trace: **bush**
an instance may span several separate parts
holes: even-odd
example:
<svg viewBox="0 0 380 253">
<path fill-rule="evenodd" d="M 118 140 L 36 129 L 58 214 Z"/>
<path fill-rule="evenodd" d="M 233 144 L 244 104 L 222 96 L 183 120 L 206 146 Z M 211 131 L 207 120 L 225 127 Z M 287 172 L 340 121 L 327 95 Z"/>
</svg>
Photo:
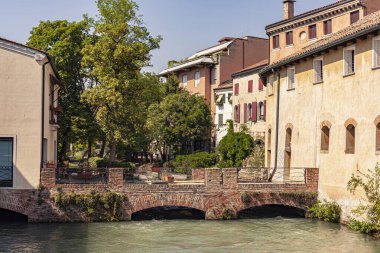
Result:
<svg viewBox="0 0 380 253">
<path fill-rule="evenodd" d="M 105 158 L 96 157 L 92 157 L 88 159 L 89 167 L 94 169 L 98 168 L 107 167 L 108 165 L 108 160 Z"/>
<path fill-rule="evenodd" d="M 349 221 L 348 226 L 352 229 L 359 232 L 372 235 L 378 234 L 380 230 L 380 228 L 378 224 L 371 222 L 355 220 L 356 219 L 351 218 Z"/>
<path fill-rule="evenodd" d="M 339 223 L 342 210 L 338 204 L 334 202 L 330 202 L 322 203 L 318 201 L 317 203 L 310 208 L 309 207 L 308 213 L 309 211 L 308 217 L 311 218 L 315 218 L 324 221 L 328 222 Z"/>
<path fill-rule="evenodd" d="M 178 155 L 173 163 L 173 166 L 177 169 L 182 168 L 186 169 L 199 168 L 206 168 L 214 166 L 217 162 L 217 155 L 214 153 L 200 152 L 188 155 Z"/>
</svg>

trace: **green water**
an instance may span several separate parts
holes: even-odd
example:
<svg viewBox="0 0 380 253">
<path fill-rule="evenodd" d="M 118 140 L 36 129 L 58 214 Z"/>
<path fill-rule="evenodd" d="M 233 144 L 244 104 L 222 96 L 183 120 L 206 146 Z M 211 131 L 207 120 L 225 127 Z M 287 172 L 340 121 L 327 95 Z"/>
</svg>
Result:
<svg viewBox="0 0 380 253">
<path fill-rule="evenodd" d="M 101 253 L 112 252 L 144 253 L 155 252 L 174 252 L 178 253 L 195 252 L 219 253 L 228 252 L 238 253 L 251 252 L 350 252 L 361 253 L 380 252 L 380 242 L 370 237 L 354 232 L 343 226 L 301 219 L 270 218 L 272 219 L 263 219 L 228 221 L 157 221 L 128 222 L 118 223 L 68 224 L 0 224 L 0 252 L 97 252 Z"/>
</svg>

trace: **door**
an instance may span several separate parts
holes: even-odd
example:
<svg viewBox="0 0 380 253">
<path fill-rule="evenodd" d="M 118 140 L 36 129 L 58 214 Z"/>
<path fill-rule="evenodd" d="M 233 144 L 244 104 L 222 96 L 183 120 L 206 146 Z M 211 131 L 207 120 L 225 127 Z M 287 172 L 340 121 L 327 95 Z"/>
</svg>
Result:
<svg viewBox="0 0 380 253">
<path fill-rule="evenodd" d="M 290 128 L 289 127 L 286 131 L 285 151 L 284 158 L 284 180 L 289 180 L 290 178 L 291 159 L 292 155 L 291 147 L 292 137 L 292 129 Z"/>
<path fill-rule="evenodd" d="M 11 138 L 0 138 L 0 187 L 13 187 L 13 139 Z"/>
</svg>

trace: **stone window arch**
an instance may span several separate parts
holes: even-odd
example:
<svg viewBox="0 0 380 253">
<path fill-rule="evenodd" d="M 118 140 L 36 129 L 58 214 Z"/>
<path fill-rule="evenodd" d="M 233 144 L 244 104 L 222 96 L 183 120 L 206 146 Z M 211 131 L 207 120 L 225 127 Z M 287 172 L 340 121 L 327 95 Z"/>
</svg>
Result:
<svg viewBox="0 0 380 253">
<path fill-rule="evenodd" d="M 346 133 L 346 151 L 345 149 L 346 154 L 355 154 L 356 138 L 356 128 L 357 124 L 355 120 L 351 119 L 350 119 L 345 122 Z"/>
<path fill-rule="evenodd" d="M 323 152 L 327 152 L 329 151 L 330 143 L 330 135 L 331 123 L 328 121 L 323 121 L 321 125 L 321 151 Z"/>
</svg>

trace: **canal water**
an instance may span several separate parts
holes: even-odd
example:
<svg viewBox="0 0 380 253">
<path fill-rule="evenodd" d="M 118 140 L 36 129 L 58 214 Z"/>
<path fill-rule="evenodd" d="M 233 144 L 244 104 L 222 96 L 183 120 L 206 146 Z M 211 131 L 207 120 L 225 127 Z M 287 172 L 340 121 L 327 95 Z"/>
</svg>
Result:
<svg viewBox="0 0 380 253">
<path fill-rule="evenodd" d="M 362 253 L 380 252 L 380 242 L 370 237 L 354 232 L 343 226 L 304 219 L 270 218 L 256 219 L 229 221 L 182 220 L 168 221 L 139 221 L 116 223 L 68 224 L 0 224 L 0 252 L 76 252 L 80 253 L 85 252 L 105 253 L 109 252 L 148 253 L 153 252 L 157 253 L 166 252 L 184 253 L 191 252 L 219 253 L 228 252 L 236 253 L 253 252 L 323 252 L 334 253 L 347 252 Z"/>
</svg>

